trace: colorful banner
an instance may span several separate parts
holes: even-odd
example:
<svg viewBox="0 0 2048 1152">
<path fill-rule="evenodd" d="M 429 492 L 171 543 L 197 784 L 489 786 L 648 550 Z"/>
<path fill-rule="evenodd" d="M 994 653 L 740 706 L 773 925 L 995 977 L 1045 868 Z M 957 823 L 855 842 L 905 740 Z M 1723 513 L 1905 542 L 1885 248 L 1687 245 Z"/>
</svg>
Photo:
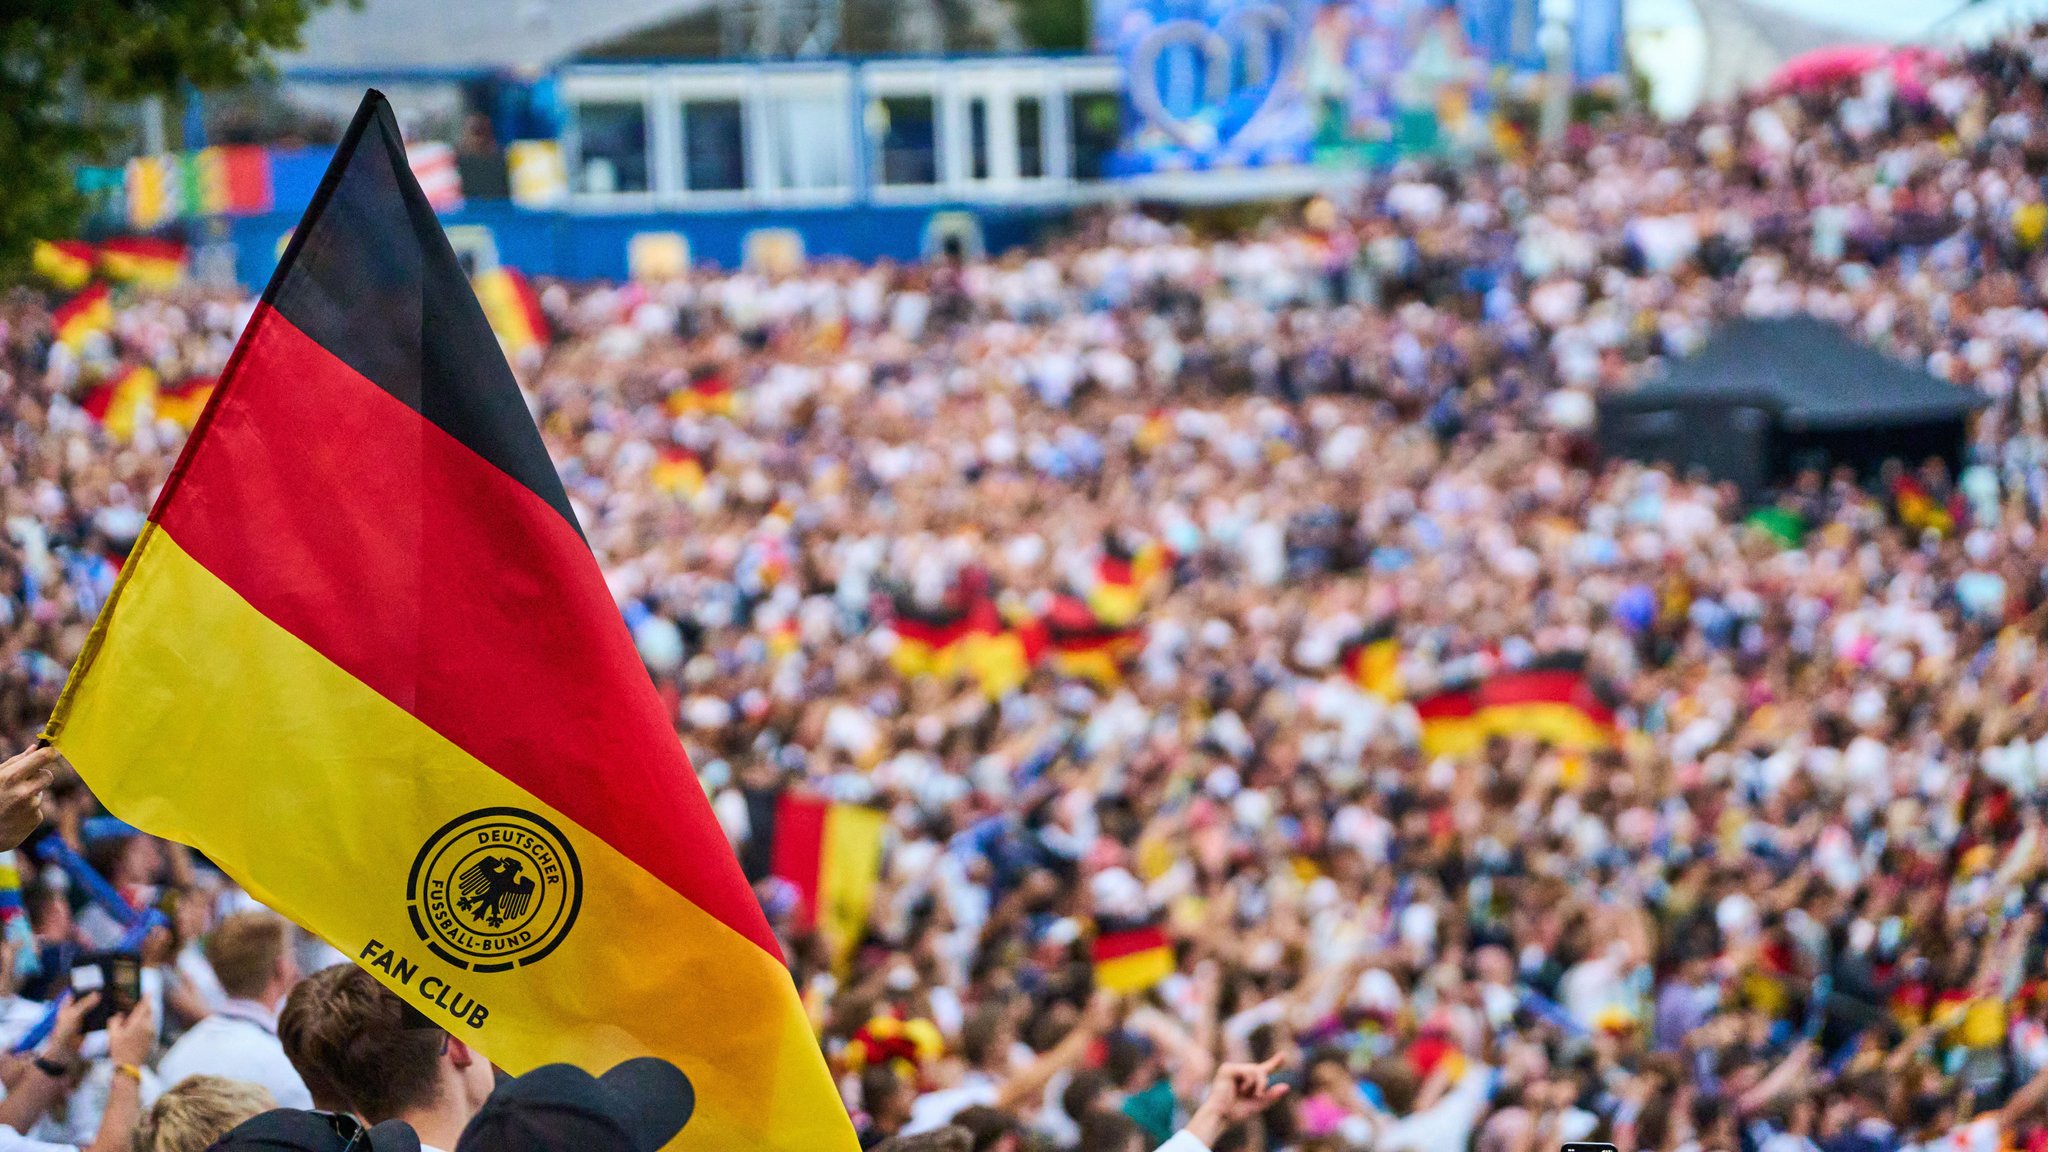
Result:
<svg viewBox="0 0 2048 1152">
<path fill-rule="evenodd" d="M 1126 75 L 1124 143 L 1110 165 L 1116 175 L 1293 164 L 1308 161 L 1312 122 L 1303 95 L 1304 34 L 1312 8 L 1306 3 L 1268 3 L 1243 0 L 1206 4 L 1191 0 L 1098 0 L 1094 10 L 1097 49 L 1118 56 Z"/>
<path fill-rule="evenodd" d="M 127 225 L 139 231 L 150 230 L 179 219 L 223 215 L 252 215 L 270 211 L 275 204 L 269 152 L 258 146 L 216 146 L 190 152 L 161 154 L 131 159 L 125 167 L 123 178 Z"/>
<path fill-rule="evenodd" d="M 1345 166 L 1384 163 L 1400 156 L 1433 153 L 1460 143 L 1476 143 L 1485 131 L 1484 118 L 1476 114 L 1487 105 L 1491 66 L 1475 52 L 1451 0 L 1353 0 L 1319 7 L 1310 30 L 1305 80 L 1315 121 L 1313 153 L 1318 164 Z"/>
<path fill-rule="evenodd" d="M 1120 175 L 1302 163 L 1354 166 L 1486 142 L 1495 83 L 1505 74 L 1541 72 L 1547 64 L 1537 47 L 1541 0 L 1230 0 L 1205 5 L 1188 0 L 1098 0 L 1095 6 L 1095 48 L 1119 57 L 1126 74 L 1125 135 L 1111 170 Z M 1621 70 L 1621 0 L 1579 0 L 1569 26 L 1574 77 L 1581 82 L 1612 77 Z"/>
</svg>

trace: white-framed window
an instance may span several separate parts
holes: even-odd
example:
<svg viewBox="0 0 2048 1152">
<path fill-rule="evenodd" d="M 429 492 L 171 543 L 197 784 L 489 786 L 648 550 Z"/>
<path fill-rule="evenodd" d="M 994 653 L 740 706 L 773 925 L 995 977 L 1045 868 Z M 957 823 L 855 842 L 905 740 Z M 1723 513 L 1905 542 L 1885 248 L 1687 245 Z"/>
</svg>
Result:
<svg viewBox="0 0 2048 1152">
<path fill-rule="evenodd" d="M 568 114 L 566 160 L 571 195 L 579 198 L 604 201 L 643 200 L 657 190 L 657 122 L 652 105 L 653 82 L 644 74 L 574 76 L 563 83 Z"/>
<path fill-rule="evenodd" d="M 1014 94 L 1012 103 L 1016 146 L 1016 176 L 1021 181 L 1043 180 L 1049 177 L 1047 139 L 1049 125 L 1046 113 L 1047 99 L 1044 91 L 1027 91 Z"/>
<path fill-rule="evenodd" d="M 839 200 L 852 196 L 854 181 L 854 119 L 851 107 L 851 78 L 847 70 L 772 70 L 757 78 L 748 122 L 752 133 L 750 185 L 765 199 L 781 201 Z"/>
<path fill-rule="evenodd" d="M 1122 69 L 1114 60 L 1091 59 L 1070 62 L 1062 71 L 1060 87 L 1060 107 L 1056 109 L 1057 129 L 1051 141 L 1062 155 L 1062 170 L 1075 182 L 1095 182 L 1108 178 L 1108 161 L 1120 144 L 1123 128 L 1124 103 Z"/>
<path fill-rule="evenodd" d="M 748 100 L 744 83 L 719 85 L 679 84 L 675 102 L 679 122 L 681 167 L 679 187 L 686 196 L 723 194 L 744 195 L 750 187 Z"/>
<path fill-rule="evenodd" d="M 962 193 L 980 196 L 1021 194 L 1060 177 L 1060 169 L 1053 148 L 1053 118 L 1049 113 L 1058 89 L 1056 70 L 1034 62 L 1006 62 L 961 69 L 950 77 L 962 142 L 954 172 Z"/>
<path fill-rule="evenodd" d="M 946 65 L 894 64 L 867 65 L 863 71 L 864 106 L 862 116 L 872 190 L 886 199 L 935 195 L 954 180 L 954 162 L 947 150 L 960 147 L 962 132 L 954 122 L 947 98 Z"/>
</svg>

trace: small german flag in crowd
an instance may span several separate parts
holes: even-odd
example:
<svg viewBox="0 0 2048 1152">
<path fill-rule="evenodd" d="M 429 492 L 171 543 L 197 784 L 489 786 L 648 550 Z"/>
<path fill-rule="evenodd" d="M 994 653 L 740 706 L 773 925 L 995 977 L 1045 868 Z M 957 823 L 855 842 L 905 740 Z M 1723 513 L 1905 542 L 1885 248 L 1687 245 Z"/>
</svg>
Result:
<svg viewBox="0 0 2048 1152">
<path fill-rule="evenodd" d="M 1429 757 L 1460 757 L 1470 755 L 1484 748 L 1489 735 L 1478 713 L 1475 685 L 1468 682 L 1445 687 L 1436 692 L 1412 701 L 1420 724 L 1420 748 Z"/>
<path fill-rule="evenodd" d="M 645 1054 L 672 1060 L 693 1083 L 697 1110 L 674 1151 L 853 1152 L 858 1143 L 769 923 L 691 769 L 481 308 L 413 173 L 390 105 L 376 92 L 366 96 L 114 586 L 43 732 L 112 812 L 142 830 L 197 848 L 259 900 L 338 946 L 387 988 L 511 1073 L 562 1061 L 596 1072 Z"/>
<path fill-rule="evenodd" d="M 1043 631 L 1033 622 L 1011 624 L 977 578 L 955 592 L 966 599 L 966 605 L 927 610 L 901 595 L 894 598 L 890 627 L 898 642 L 889 659 L 893 669 L 904 678 L 949 680 L 964 677 L 974 680 L 990 698 L 1000 698 L 1025 684 L 1044 650 Z"/>
<path fill-rule="evenodd" d="M 657 488 L 672 495 L 683 497 L 693 497 L 703 490 L 706 474 L 701 458 L 696 453 L 677 445 L 663 447 L 651 470 L 651 479 Z"/>
<path fill-rule="evenodd" d="M 32 267 L 37 275 L 57 288 L 67 291 L 77 291 L 90 281 L 97 261 L 96 249 L 88 242 L 73 241 L 40 241 L 35 244 L 32 253 Z"/>
<path fill-rule="evenodd" d="M 1033 668 L 1039 663 L 1045 647 L 1044 630 L 1035 620 L 1014 624 L 1002 618 L 993 601 L 983 601 L 984 611 L 970 622 L 969 632 L 960 653 L 960 671 L 973 679 L 989 699 L 999 699 L 1020 688 L 1029 680 Z"/>
<path fill-rule="evenodd" d="M 898 594 L 893 599 L 889 626 L 897 640 L 889 658 L 890 664 L 899 676 L 906 678 L 950 679 L 958 672 L 961 647 L 968 634 L 967 612 L 953 608 L 928 609 L 914 602 L 908 595 Z"/>
<path fill-rule="evenodd" d="M 1097 563 L 1094 582 L 1087 595 L 1087 604 L 1101 623 L 1114 626 L 1127 625 L 1137 618 L 1164 577 L 1169 557 L 1166 548 L 1157 541 L 1149 541 L 1132 552 L 1112 533 L 1105 543 L 1103 556 Z"/>
<path fill-rule="evenodd" d="M 174 241 L 150 237 L 123 237 L 105 240 L 98 248 L 98 263 L 101 274 L 117 282 L 157 289 L 173 287 L 184 278 L 188 254 L 185 245 Z"/>
<path fill-rule="evenodd" d="M 91 335 L 111 331 L 115 319 L 107 285 L 95 282 L 57 307 L 52 314 L 53 331 L 57 341 L 74 351 L 80 350 Z"/>
<path fill-rule="evenodd" d="M 1175 969 L 1175 954 L 1163 927 L 1152 925 L 1122 930 L 1101 932 L 1094 940 L 1092 946 L 1094 981 L 1097 988 L 1128 995 L 1147 991 L 1167 978 Z"/>
<path fill-rule="evenodd" d="M 551 339 L 550 330 L 537 295 L 530 283 L 517 269 L 501 265 L 479 274 L 472 279 L 472 286 L 488 321 L 508 357 L 516 362 L 536 350 L 545 349 Z"/>
<path fill-rule="evenodd" d="M 140 424 L 152 416 L 158 399 L 159 377 L 153 369 L 142 365 L 132 365 L 123 368 L 111 378 L 88 390 L 80 400 L 80 407 L 111 436 L 123 442 L 131 440 Z"/>
<path fill-rule="evenodd" d="M 843 971 L 865 929 L 880 876 L 886 815 L 872 807 L 832 802 L 814 794 L 785 791 L 777 798 L 770 828 L 753 830 L 754 835 L 766 837 L 771 846 L 770 873 L 792 884 L 800 898 L 794 921 L 800 929 L 825 929 L 832 948 L 835 967 Z"/>
<path fill-rule="evenodd" d="M 1534 737 L 1565 751 L 1585 751 L 1613 746 L 1618 739 L 1616 710 L 1609 695 L 1586 674 L 1583 654 L 1559 654 L 1541 658 L 1525 668 L 1502 671 L 1476 681 L 1451 685 L 1413 702 L 1421 725 L 1421 748 L 1429 756 L 1466 756 L 1481 750 L 1492 737 Z"/>
<path fill-rule="evenodd" d="M 1055 669 L 1064 675 L 1093 682 L 1105 688 L 1122 682 L 1122 666 L 1143 647 L 1143 631 L 1135 626 L 1109 624 L 1099 618 L 1086 602 L 1070 596 L 1057 597 L 1041 619 L 1045 632 L 1045 648 Z"/>
<path fill-rule="evenodd" d="M 1505 736 L 1532 736 L 1566 751 L 1583 751 L 1613 746 L 1617 737 L 1615 707 L 1608 694 L 1586 674 L 1583 654 L 1568 653 L 1542 657 L 1525 668 L 1493 674 L 1480 684 L 1477 695 L 1478 712 L 1490 733 Z"/>
<path fill-rule="evenodd" d="M 671 416 L 735 416 L 738 410 L 738 397 L 730 380 L 722 372 L 704 368 L 695 373 L 687 386 L 671 394 L 666 400 L 666 409 Z"/>
<path fill-rule="evenodd" d="M 158 418 L 172 422 L 189 431 L 195 427 L 214 391 L 218 378 L 211 375 L 200 375 L 186 378 L 174 385 L 162 388 L 156 397 L 155 410 Z"/>
<path fill-rule="evenodd" d="M 1364 691 L 1390 702 L 1401 699 L 1405 695 L 1400 672 L 1401 652 L 1395 622 L 1390 618 L 1378 622 L 1345 644 L 1340 651 L 1340 661 L 1347 675 Z"/>
<path fill-rule="evenodd" d="M 1903 473 L 1893 483 L 1894 512 L 1901 525 L 1916 532 L 1932 532 L 1943 537 L 1954 534 L 1955 526 L 1954 514 L 1934 498 L 1916 478 Z"/>
</svg>

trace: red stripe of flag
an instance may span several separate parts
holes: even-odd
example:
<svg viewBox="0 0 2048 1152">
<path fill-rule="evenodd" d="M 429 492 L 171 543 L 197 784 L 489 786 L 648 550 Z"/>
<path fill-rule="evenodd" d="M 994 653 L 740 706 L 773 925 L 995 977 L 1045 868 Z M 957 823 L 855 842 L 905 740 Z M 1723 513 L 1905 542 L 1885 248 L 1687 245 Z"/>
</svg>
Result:
<svg viewBox="0 0 2048 1152">
<path fill-rule="evenodd" d="M 1098 936 L 1093 944 L 1092 955 L 1095 962 L 1100 963 L 1147 951 L 1171 947 L 1170 942 L 1163 928 L 1155 925 L 1141 928 L 1107 933 Z"/>
<path fill-rule="evenodd" d="M 1490 677 L 1478 690 L 1478 706 L 1482 708 L 1529 704 L 1560 704 L 1579 710 L 1601 724 L 1612 725 L 1615 719 L 1612 709 L 1600 701 L 1582 673 L 1573 670 L 1538 669 L 1506 672 Z"/>
<path fill-rule="evenodd" d="M 1422 722 L 1468 718 L 1477 713 L 1477 702 L 1473 693 L 1466 690 L 1452 690 L 1435 694 L 1415 701 L 1413 706 Z"/>
<path fill-rule="evenodd" d="M 776 801 L 771 852 L 771 874 L 793 884 L 802 896 L 797 919 L 799 927 L 805 929 L 817 927 L 825 829 L 830 803 L 822 797 L 785 791 Z"/>
</svg>

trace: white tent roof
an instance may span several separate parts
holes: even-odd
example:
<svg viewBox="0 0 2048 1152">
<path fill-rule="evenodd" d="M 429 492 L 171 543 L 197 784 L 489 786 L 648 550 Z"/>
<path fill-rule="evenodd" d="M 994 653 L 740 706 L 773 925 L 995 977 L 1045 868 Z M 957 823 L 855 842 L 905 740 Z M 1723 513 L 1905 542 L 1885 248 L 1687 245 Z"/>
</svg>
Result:
<svg viewBox="0 0 2048 1152">
<path fill-rule="evenodd" d="M 2048 16 L 2048 0 L 1982 0 L 1966 5 L 1963 0 L 1752 0 L 1757 8 L 1777 11 L 1806 23 L 1836 28 L 1853 37 L 1873 41 L 1901 43 L 1980 43 L 2009 29 Z"/>
<path fill-rule="evenodd" d="M 497 67 L 535 69 L 551 65 L 588 46 L 709 6 L 712 0 L 367 0 L 358 8 L 339 5 L 323 9 L 308 22 L 302 38 L 303 48 L 279 61 L 286 68 L 432 68 Z"/>
</svg>

